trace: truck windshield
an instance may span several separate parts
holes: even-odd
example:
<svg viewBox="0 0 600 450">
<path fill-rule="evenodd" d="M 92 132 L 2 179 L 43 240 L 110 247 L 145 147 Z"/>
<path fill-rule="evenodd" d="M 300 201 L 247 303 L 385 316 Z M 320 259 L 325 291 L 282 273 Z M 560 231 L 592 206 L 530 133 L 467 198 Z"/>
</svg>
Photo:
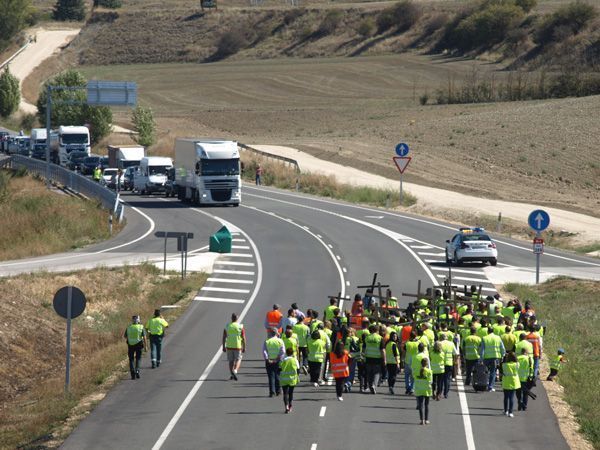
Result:
<svg viewBox="0 0 600 450">
<path fill-rule="evenodd" d="M 149 175 L 166 175 L 168 170 L 172 167 L 170 166 L 150 166 L 148 167 Z"/>
<path fill-rule="evenodd" d="M 121 160 L 122 168 L 125 169 L 130 167 L 139 166 L 140 162 L 138 159 L 138 161 L 134 160 Z"/>
<path fill-rule="evenodd" d="M 61 135 L 62 144 L 88 144 L 88 136 L 85 134 L 65 134 Z"/>
<path fill-rule="evenodd" d="M 210 176 L 235 175 L 239 175 L 239 159 L 237 158 L 235 159 L 226 159 L 202 160 L 201 169 L 201 175 Z"/>
</svg>

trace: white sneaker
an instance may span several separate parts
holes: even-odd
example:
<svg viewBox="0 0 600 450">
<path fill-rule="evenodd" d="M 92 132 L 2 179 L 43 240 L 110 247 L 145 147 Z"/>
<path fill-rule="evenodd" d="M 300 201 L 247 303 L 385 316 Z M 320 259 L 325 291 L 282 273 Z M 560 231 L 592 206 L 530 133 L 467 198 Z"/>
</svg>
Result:
<svg viewBox="0 0 600 450">
<path fill-rule="evenodd" d="M 338 401 L 343 402 L 343 398 L 342 397 L 338 397 Z"/>
<path fill-rule="evenodd" d="M 491 388 L 491 392 L 495 392 L 496 391 L 495 388 Z"/>
<path fill-rule="evenodd" d="M 317 388 L 319 387 L 319 383 L 315 382 L 314 381 L 313 385 L 316 389 Z"/>
<path fill-rule="evenodd" d="M 503 411 L 503 413 L 502 414 L 506 416 L 508 416 L 508 411 Z"/>
<path fill-rule="evenodd" d="M 513 413 L 509 413 L 508 415 L 510 418 L 514 418 L 514 414 Z"/>
</svg>

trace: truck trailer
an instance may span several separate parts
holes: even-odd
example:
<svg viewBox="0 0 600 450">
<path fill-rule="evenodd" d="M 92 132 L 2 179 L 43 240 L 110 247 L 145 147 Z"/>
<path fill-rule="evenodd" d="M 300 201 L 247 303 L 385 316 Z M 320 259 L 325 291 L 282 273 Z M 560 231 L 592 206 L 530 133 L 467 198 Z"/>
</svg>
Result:
<svg viewBox="0 0 600 450">
<path fill-rule="evenodd" d="M 237 142 L 218 139 L 199 139 L 187 138 L 185 139 L 177 139 L 175 143 L 175 182 L 179 199 L 197 204 L 219 204 L 239 206 L 241 197 L 240 157 Z"/>
<path fill-rule="evenodd" d="M 134 145 L 109 145 L 108 149 L 109 167 L 121 169 L 125 171 L 128 167 L 139 166 L 141 161 L 145 156 L 145 147 Z"/>
</svg>

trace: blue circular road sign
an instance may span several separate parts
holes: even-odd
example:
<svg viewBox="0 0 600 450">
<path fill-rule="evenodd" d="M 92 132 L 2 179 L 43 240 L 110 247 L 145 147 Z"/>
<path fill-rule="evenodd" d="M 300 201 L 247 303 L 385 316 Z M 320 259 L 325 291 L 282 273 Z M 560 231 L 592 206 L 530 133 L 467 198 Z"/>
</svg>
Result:
<svg viewBox="0 0 600 450">
<path fill-rule="evenodd" d="M 396 154 L 401 157 L 405 157 L 409 152 L 409 146 L 405 143 L 399 143 L 395 148 Z"/>
<path fill-rule="evenodd" d="M 535 210 L 531 212 L 528 218 L 528 223 L 531 228 L 536 232 L 540 232 L 544 230 L 549 226 L 550 222 L 550 218 L 549 214 L 545 211 L 540 209 L 541 210 Z"/>
</svg>

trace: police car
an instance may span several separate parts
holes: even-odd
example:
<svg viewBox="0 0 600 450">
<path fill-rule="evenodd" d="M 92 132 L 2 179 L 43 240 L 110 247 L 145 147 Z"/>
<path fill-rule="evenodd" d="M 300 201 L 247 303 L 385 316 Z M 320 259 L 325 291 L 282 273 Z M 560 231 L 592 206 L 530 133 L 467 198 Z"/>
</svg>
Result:
<svg viewBox="0 0 600 450">
<path fill-rule="evenodd" d="M 494 267 L 497 263 L 497 259 L 498 255 L 496 245 L 486 233 L 484 228 L 479 227 L 473 228 L 467 227 L 459 228 L 459 233 L 454 236 L 451 240 L 446 240 L 446 247 L 445 254 L 447 263 L 457 265 L 466 262 L 488 262 Z"/>
</svg>

